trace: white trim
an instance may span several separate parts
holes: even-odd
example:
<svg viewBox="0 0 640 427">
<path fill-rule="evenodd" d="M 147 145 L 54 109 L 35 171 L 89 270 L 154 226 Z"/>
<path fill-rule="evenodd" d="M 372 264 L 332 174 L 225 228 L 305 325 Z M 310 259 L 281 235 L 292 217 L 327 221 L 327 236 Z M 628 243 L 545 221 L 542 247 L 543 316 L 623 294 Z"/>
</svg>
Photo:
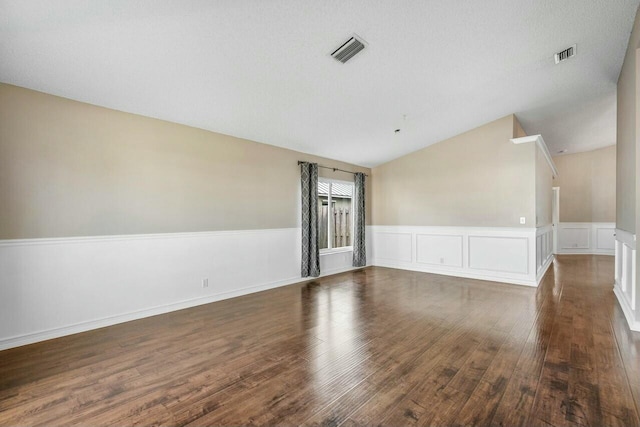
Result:
<svg viewBox="0 0 640 427">
<path fill-rule="evenodd" d="M 186 300 L 178 302 L 130 312 L 118 315 L 105 317 L 94 320 L 82 322 L 66 326 L 48 329 L 32 333 L 0 339 L 0 351 L 11 348 L 82 332 L 157 315 L 215 302 L 236 297 L 296 283 L 308 280 L 297 277 L 281 281 L 252 286 L 233 291 L 225 292 L 213 295 Z"/>
<path fill-rule="evenodd" d="M 582 245 L 578 245 L 577 243 L 573 246 L 565 246 L 568 242 L 564 243 L 564 241 L 559 249 L 565 253 L 572 251 L 570 250 L 575 250 L 584 249 L 588 250 L 592 247 L 591 243 L 592 237 L 589 231 L 591 227 L 590 225 L 585 227 L 575 226 L 570 226 L 566 224 L 563 224 L 562 230 L 586 230 L 586 244 Z"/>
<path fill-rule="evenodd" d="M 326 277 L 344 273 L 358 270 L 370 267 L 369 265 L 362 267 L 352 267 L 354 266 L 338 268 L 329 269 L 324 272 L 322 272 L 318 278 Z M 315 280 L 317 278 L 307 277 L 292 283 L 281 285 L 283 286 Z"/>
<path fill-rule="evenodd" d="M 524 271 L 520 271 L 511 269 L 510 270 L 497 268 L 495 269 L 491 269 L 476 267 L 472 267 L 472 260 L 471 241 L 474 239 L 510 239 L 524 241 L 526 250 L 526 256 L 528 260 L 530 257 L 530 248 L 528 244 L 528 237 L 495 236 L 487 235 L 474 235 L 468 237 L 469 244 L 467 245 L 468 261 L 469 259 L 468 267 L 469 269 L 476 270 L 492 271 L 497 272 L 510 274 L 515 273 L 529 275 L 529 262 L 525 263 L 525 267 Z"/>
<path fill-rule="evenodd" d="M 414 243 L 413 233 L 404 231 L 400 232 L 386 231 L 376 231 L 375 234 L 377 235 L 394 236 L 409 236 L 409 240 L 412 241 L 411 245 L 409 249 L 410 253 L 408 262 L 414 262 L 415 258 Z M 407 261 L 402 260 L 399 256 L 395 257 L 391 256 L 390 257 L 381 255 L 381 251 L 380 248 L 375 246 L 375 243 L 377 243 L 377 239 L 374 236 L 374 249 L 377 259 L 390 261 L 397 262 L 407 262 Z M 377 227 L 373 226 L 374 230 L 377 230 Z M 379 265 L 377 264 L 374 263 L 374 265 Z"/>
<path fill-rule="evenodd" d="M 616 240 L 620 241 L 635 250 L 636 248 L 636 235 L 628 232 L 624 230 L 616 228 L 615 231 L 616 236 Z"/>
<path fill-rule="evenodd" d="M 551 265 L 555 259 L 555 255 L 552 254 L 544 263 L 537 273 L 536 281 L 538 285 L 539 285 Z"/>
<path fill-rule="evenodd" d="M 426 265 L 434 265 L 442 268 L 441 264 L 432 263 L 424 261 L 419 261 L 420 253 L 418 245 L 418 241 L 420 237 L 446 237 L 455 238 L 460 240 L 460 259 L 459 263 L 445 265 L 448 267 L 455 267 L 462 268 L 464 261 L 464 255 L 463 244 L 464 236 L 462 235 L 448 234 L 450 235 L 445 234 L 423 233 L 416 233 L 416 253 L 415 255 L 416 259 L 416 263 Z"/>
<path fill-rule="evenodd" d="M 83 243 L 92 243 L 122 241 L 134 241 L 152 239 L 173 239 L 196 238 L 201 238 L 231 235 L 250 235 L 259 234 L 282 233 L 289 232 L 293 230 L 299 230 L 299 228 L 276 228 L 274 229 L 255 229 L 188 232 L 142 234 L 111 235 L 95 236 L 83 236 L 19 239 L 10 239 L 0 240 L 0 247 L 15 246 L 48 245 Z"/>
<path fill-rule="evenodd" d="M 535 231 L 537 228 L 527 227 L 487 227 L 465 226 L 410 226 L 400 225 L 396 226 L 380 225 L 371 225 L 371 229 L 376 232 L 399 233 L 406 233 L 411 234 L 417 230 L 424 234 L 433 234 L 448 235 L 455 234 L 456 232 L 465 234 L 470 233 L 474 235 L 481 235 L 483 234 L 507 236 L 515 234 L 524 234 Z"/>
<path fill-rule="evenodd" d="M 613 256 L 615 253 L 615 233 L 616 235 L 615 223 L 593 222 L 562 222 L 558 224 L 558 243 L 557 254 L 574 255 L 582 254 L 601 255 L 609 255 Z M 567 230 L 572 230 L 576 232 L 582 231 L 582 235 L 586 240 L 586 244 L 582 244 L 571 240 L 571 236 L 564 232 Z M 603 232 L 606 240 L 602 241 L 599 239 Z M 608 240 L 614 246 L 608 248 L 606 244 Z"/>
<path fill-rule="evenodd" d="M 629 305 L 624 295 L 617 284 L 613 289 L 614 293 L 615 294 L 626 319 L 629 329 L 633 331 L 640 332 L 640 321 L 634 320 L 634 311 Z"/>
<path fill-rule="evenodd" d="M 634 331 L 640 331 L 640 309 L 638 299 L 639 285 L 637 281 L 637 267 L 636 236 L 625 231 L 617 229 L 615 239 L 615 257 L 614 292 L 627 321 L 629 328 Z"/>
<path fill-rule="evenodd" d="M 354 197 L 355 193 L 355 182 L 351 181 L 346 181 L 322 177 L 318 177 L 318 182 L 329 183 L 329 192 L 327 196 L 328 205 L 327 218 L 327 249 L 320 249 L 321 255 L 325 254 L 338 253 L 349 250 L 353 251 L 353 245 L 334 248 L 332 247 L 332 241 L 331 237 L 333 233 L 330 208 L 332 204 L 333 194 L 332 196 L 333 184 L 347 185 L 352 187 L 352 196 L 349 198 L 351 202 L 350 207 L 350 222 L 351 238 L 353 241 L 353 234 L 355 227 L 354 203 L 355 199 Z"/>
<path fill-rule="evenodd" d="M 549 232 L 553 230 L 553 228 L 552 224 L 547 224 L 547 225 L 536 227 L 536 233 L 537 235 L 541 235 Z"/>
<path fill-rule="evenodd" d="M 532 135 L 523 137 L 510 139 L 511 142 L 515 144 L 520 144 L 532 142 L 535 142 L 538 147 L 542 152 L 545 158 L 553 173 L 553 177 L 558 177 L 558 171 L 546 144 L 543 139 L 541 135 Z"/>
<path fill-rule="evenodd" d="M 478 273 L 477 272 L 453 271 L 441 268 L 429 268 L 424 265 L 420 266 L 414 264 L 404 263 L 391 263 L 380 260 L 376 260 L 374 264 L 375 266 L 421 272 L 436 274 L 440 275 L 458 277 L 495 282 L 504 284 L 519 285 L 523 286 L 536 287 L 538 283 L 528 280 L 520 280 L 520 279 L 496 277 L 495 275 Z"/>
<path fill-rule="evenodd" d="M 353 252 L 353 246 L 344 246 L 346 247 L 342 247 L 330 249 L 320 249 L 319 251 L 319 255 L 322 256 L 340 253 L 351 252 Z"/>
<path fill-rule="evenodd" d="M 559 218 L 560 194 L 560 187 L 552 187 L 553 194 L 552 211 L 553 244 L 553 253 L 556 254 L 558 253 L 558 229 L 560 221 Z"/>
<path fill-rule="evenodd" d="M 286 280 L 247 287 L 241 289 L 159 306 L 151 308 L 79 323 L 67 326 L 50 329 L 28 334 L 11 337 L 0 340 L 0 351 L 12 348 L 52 339 L 131 321 L 193 307 L 242 296 L 279 287 L 304 283 L 317 279 L 312 277 L 303 278 L 295 277 Z M 367 267 L 346 267 L 334 269 L 321 273 L 320 277 L 326 277 Z"/>
<path fill-rule="evenodd" d="M 76 333 L 278 287 L 313 280 L 300 277 L 300 228 L 243 230 L 178 233 L 7 240 L 0 242 L 0 350 Z M 344 250 L 321 255 L 321 277 L 359 269 L 353 266 L 350 251 Z M 366 226 L 367 253 L 371 254 L 371 229 Z M 208 280 L 209 287 L 201 286 L 204 279 Z"/>
<path fill-rule="evenodd" d="M 535 258 L 536 262 L 536 282 L 539 284 L 553 261 L 555 259 L 554 254 L 554 231 L 555 229 L 552 224 L 547 224 L 547 225 L 536 228 L 536 254 Z"/>
<path fill-rule="evenodd" d="M 372 261 L 373 265 L 461 277 L 531 286 L 537 286 L 536 263 L 535 256 L 536 228 L 488 227 L 420 226 L 371 226 L 373 253 Z M 451 237 L 441 241 L 437 244 L 429 241 L 420 241 L 421 236 Z M 426 253 L 420 253 L 426 249 Z"/>
</svg>

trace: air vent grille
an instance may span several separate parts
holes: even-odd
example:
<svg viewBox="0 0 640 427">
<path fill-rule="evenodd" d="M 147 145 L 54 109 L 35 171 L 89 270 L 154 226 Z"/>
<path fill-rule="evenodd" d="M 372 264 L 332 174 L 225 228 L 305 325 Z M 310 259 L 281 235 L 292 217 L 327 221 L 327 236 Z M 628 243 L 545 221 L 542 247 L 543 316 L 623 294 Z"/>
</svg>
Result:
<svg viewBox="0 0 640 427">
<path fill-rule="evenodd" d="M 354 56 L 365 48 L 365 43 L 354 36 L 353 36 L 332 53 L 331 56 L 338 61 L 342 63 L 345 63 L 354 57 Z"/>
<path fill-rule="evenodd" d="M 574 45 L 562 51 L 557 53 L 554 55 L 555 63 L 558 64 L 576 55 L 577 51 L 576 50 L 576 45 Z"/>
</svg>

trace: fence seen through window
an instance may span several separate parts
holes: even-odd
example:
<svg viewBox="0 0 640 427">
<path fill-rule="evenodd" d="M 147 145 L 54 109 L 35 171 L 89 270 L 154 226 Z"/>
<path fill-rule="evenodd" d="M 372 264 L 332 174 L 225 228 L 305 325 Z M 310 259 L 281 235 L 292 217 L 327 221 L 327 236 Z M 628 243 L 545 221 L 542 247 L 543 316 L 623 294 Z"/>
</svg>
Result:
<svg viewBox="0 0 640 427">
<path fill-rule="evenodd" d="M 352 246 L 353 224 L 353 210 L 352 201 L 354 189 L 352 182 L 339 183 L 331 181 L 325 181 L 319 180 L 318 185 L 318 200 L 319 242 L 319 249 L 331 249 Z"/>
</svg>

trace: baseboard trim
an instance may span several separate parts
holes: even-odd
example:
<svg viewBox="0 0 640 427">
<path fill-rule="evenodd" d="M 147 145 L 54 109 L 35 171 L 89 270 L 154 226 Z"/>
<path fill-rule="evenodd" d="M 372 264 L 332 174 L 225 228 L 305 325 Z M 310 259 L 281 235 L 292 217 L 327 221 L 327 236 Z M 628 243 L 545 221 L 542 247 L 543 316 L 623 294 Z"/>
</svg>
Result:
<svg viewBox="0 0 640 427">
<path fill-rule="evenodd" d="M 583 252 L 579 252 L 557 251 L 559 252 L 555 255 L 594 255 L 611 256 L 615 256 L 615 252 L 589 252 L 587 251 Z"/>
<path fill-rule="evenodd" d="M 360 267 L 350 267 L 331 269 L 324 272 L 321 271 L 321 275 L 318 277 L 325 277 L 353 271 L 369 267 L 371 265 L 367 264 L 366 266 Z M 299 280 L 301 281 L 306 281 L 314 278 L 306 277 L 308 278 L 303 278 Z"/>
<path fill-rule="evenodd" d="M 539 271 L 537 275 L 536 281 L 538 286 L 544 277 L 555 258 L 555 255 L 552 254 L 547 260 L 540 270 Z"/>
<path fill-rule="evenodd" d="M 633 331 L 640 332 L 640 321 L 636 321 L 633 315 L 633 311 L 621 290 L 619 284 L 615 282 L 613 289 L 614 293 L 619 304 L 625 316 L 629 329 Z"/>
<path fill-rule="evenodd" d="M 248 287 L 232 291 L 177 302 L 169 304 L 89 321 L 76 324 L 8 338 L 0 340 L 0 351 L 70 335 L 89 331 L 118 324 L 163 314 L 242 296 L 280 287 L 306 282 L 315 278 L 294 277 L 285 280 Z M 323 273 L 318 277 L 326 277 L 360 269 L 367 267 L 350 267 L 329 270 Z"/>
<path fill-rule="evenodd" d="M 149 317 L 220 301 L 284 286 L 306 281 L 306 278 L 296 277 L 281 281 L 263 284 L 240 289 L 177 302 L 122 314 L 61 327 L 8 338 L 0 340 L 0 351 L 12 348 L 92 330 Z"/>
<path fill-rule="evenodd" d="M 558 238 L 556 254 L 569 255 L 615 255 L 615 223 L 611 222 L 559 222 L 557 232 Z"/>
<path fill-rule="evenodd" d="M 456 277 L 510 284 L 533 287 L 537 287 L 537 282 L 530 280 L 509 278 L 475 273 L 471 273 L 467 271 L 435 269 L 424 266 L 420 266 L 409 264 L 390 262 L 386 262 L 383 260 L 373 260 L 372 265 L 382 267 L 414 271 Z"/>
</svg>

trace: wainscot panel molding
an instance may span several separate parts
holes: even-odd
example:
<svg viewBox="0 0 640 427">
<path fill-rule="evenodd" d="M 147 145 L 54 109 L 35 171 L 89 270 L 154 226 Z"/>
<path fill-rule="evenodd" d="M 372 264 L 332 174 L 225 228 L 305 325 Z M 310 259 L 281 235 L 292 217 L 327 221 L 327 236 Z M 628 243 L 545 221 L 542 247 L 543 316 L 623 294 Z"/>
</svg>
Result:
<svg viewBox="0 0 640 427">
<path fill-rule="evenodd" d="M 225 231 L 39 239 L 8 240 L 0 241 L 0 350 L 129 321 L 308 280 L 300 277 L 301 245 L 301 228 Z M 320 255 L 322 276 L 352 270 L 352 251 Z M 371 254 L 371 230 L 367 227 L 367 252 Z"/>
<path fill-rule="evenodd" d="M 585 222 L 577 223 L 559 222 L 558 239 L 558 254 L 579 254 L 614 255 L 615 251 L 615 223 L 595 223 Z"/>
<path fill-rule="evenodd" d="M 448 275 L 531 286 L 536 286 L 553 259 L 550 243 L 545 243 L 545 258 L 539 266 L 536 257 L 536 244 L 538 232 L 534 227 L 530 229 L 499 227 L 438 227 L 416 226 L 371 226 L 373 250 L 372 265 Z M 550 226 L 543 229 L 542 237 L 551 230 Z"/>
<path fill-rule="evenodd" d="M 640 296 L 638 292 L 636 254 L 636 235 L 632 234 L 620 229 L 615 229 L 615 277 L 614 292 L 621 307 L 624 313 L 630 329 L 634 331 L 640 331 Z"/>
<path fill-rule="evenodd" d="M 539 283 L 554 259 L 553 248 L 553 226 L 550 224 L 536 228 L 536 274 L 537 282 Z"/>
</svg>

